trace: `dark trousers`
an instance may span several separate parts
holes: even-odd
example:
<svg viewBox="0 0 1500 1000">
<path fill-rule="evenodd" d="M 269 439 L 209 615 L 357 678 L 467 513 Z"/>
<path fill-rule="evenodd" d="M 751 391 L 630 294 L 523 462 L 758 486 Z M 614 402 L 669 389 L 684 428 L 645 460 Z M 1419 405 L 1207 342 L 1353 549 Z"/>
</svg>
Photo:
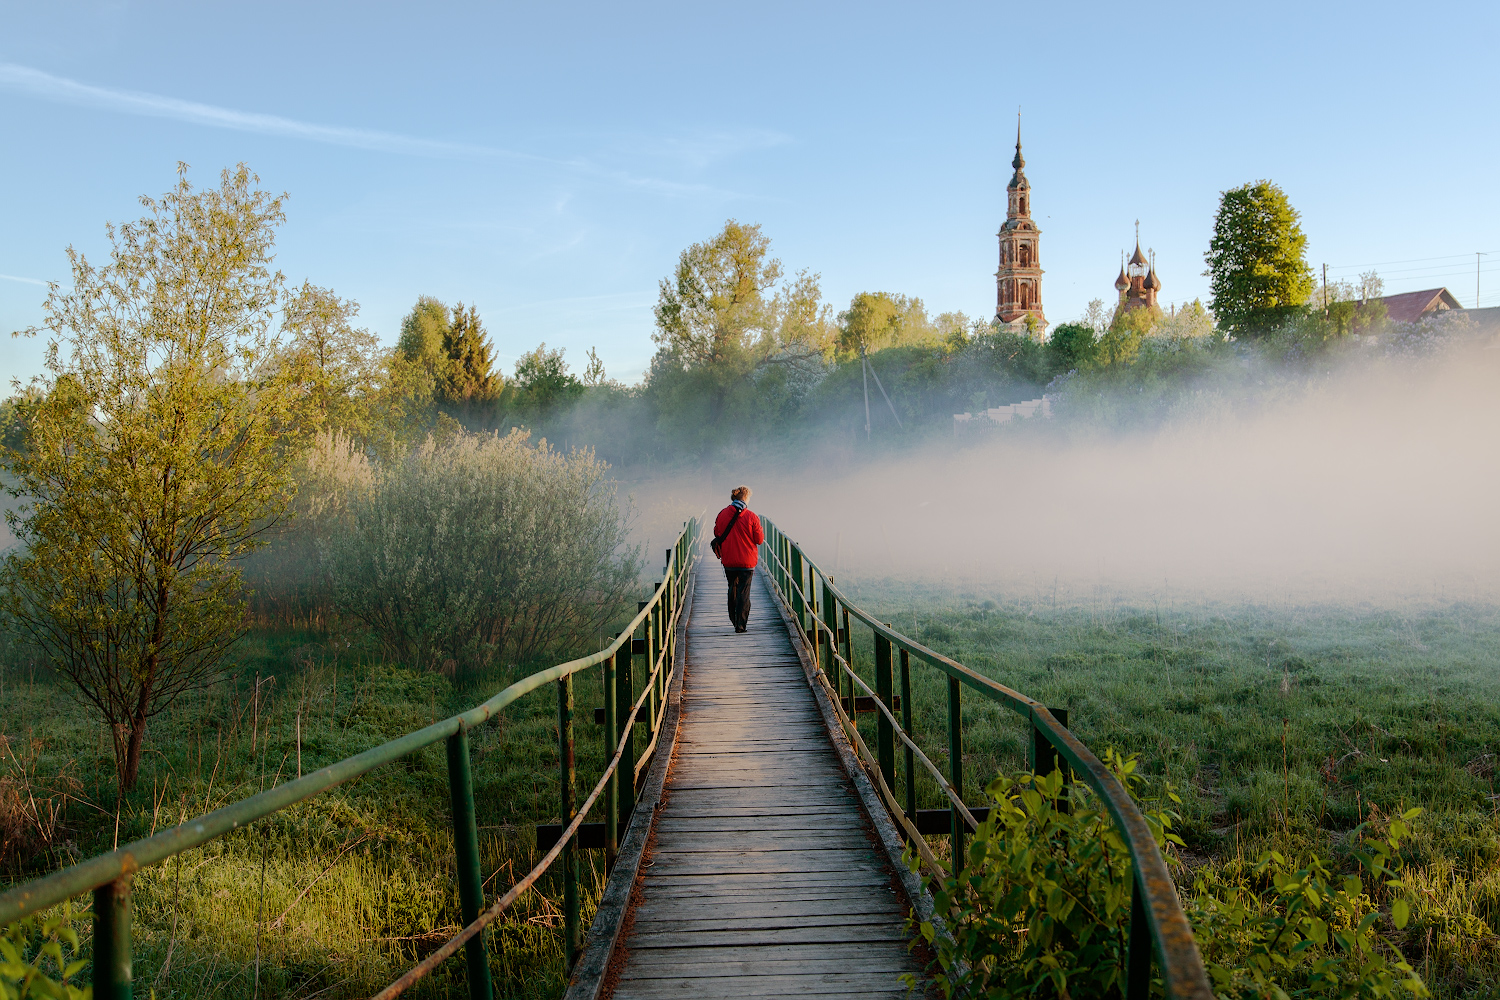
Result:
<svg viewBox="0 0 1500 1000">
<path fill-rule="evenodd" d="M 728 599 L 727 603 L 729 616 L 736 629 L 746 629 L 751 606 L 750 593 L 754 570 L 724 567 L 728 586 Z"/>
</svg>

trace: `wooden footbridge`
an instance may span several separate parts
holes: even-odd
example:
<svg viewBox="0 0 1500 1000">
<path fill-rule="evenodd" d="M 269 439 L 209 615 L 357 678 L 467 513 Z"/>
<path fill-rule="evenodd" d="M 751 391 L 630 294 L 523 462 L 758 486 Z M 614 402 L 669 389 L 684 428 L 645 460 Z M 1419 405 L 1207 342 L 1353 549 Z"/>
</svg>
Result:
<svg viewBox="0 0 1500 1000">
<path fill-rule="evenodd" d="M 686 635 L 686 669 L 681 686 L 676 740 L 643 866 L 610 978 L 613 998 L 808 996 L 905 997 L 902 973 L 922 974 L 919 961 L 909 952 L 905 894 L 830 736 L 831 711 L 819 705 L 787 626 L 761 576 L 755 580 L 748 633 L 736 634 L 725 612 L 727 588 L 717 566 L 700 568 Z M 588 996 L 589 983 L 580 983 L 573 993 Z"/>
<path fill-rule="evenodd" d="M 947 930 L 902 853 L 909 848 L 931 875 L 952 874 L 944 855 L 965 858 L 964 843 L 985 812 L 964 796 L 962 707 L 966 693 L 1003 704 L 1027 720 L 1035 771 L 1069 768 L 1106 806 L 1135 862 L 1126 1000 L 1147 1000 L 1155 978 L 1172 1000 L 1213 1000 L 1207 977 L 1150 828 L 1118 782 L 1046 707 L 911 640 L 856 606 L 769 520 L 748 633 L 736 634 L 728 623 L 723 573 L 700 557 L 701 521 L 693 519 L 668 551 L 662 578 L 626 630 L 601 652 L 534 673 L 476 708 L 175 827 L 0 894 L 0 927 L 82 893 L 93 892 L 92 979 L 97 1000 L 132 996 L 130 890 L 132 874 L 439 741 L 446 743 L 463 930 L 375 996 L 395 998 L 462 949 L 470 1000 L 494 997 L 484 931 L 549 869 L 560 870 L 564 892 L 564 947 L 572 971 L 565 1000 L 677 997 L 902 997 L 927 993 L 928 952 L 909 949 L 911 916 Z M 559 824 L 537 827 L 540 860 L 526 877 L 488 901 L 480 868 L 467 732 L 522 697 L 550 686 L 558 695 Z M 590 793 L 578 801 L 574 762 L 574 675 L 598 666 L 603 706 L 595 713 L 610 759 Z M 947 679 L 947 768 L 936 766 L 915 739 L 910 679 L 913 668 L 939 670 Z M 610 874 L 586 940 L 580 922 L 578 859 L 582 850 L 603 850 Z M 868 628 L 874 641 L 871 662 L 858 662 L 850 628 Z M 918 784 L 948 805 L 940 810 L 918 810 Z M 874 725 L 855 725 L 861 713 L 873 715 Z"/>
</svg>

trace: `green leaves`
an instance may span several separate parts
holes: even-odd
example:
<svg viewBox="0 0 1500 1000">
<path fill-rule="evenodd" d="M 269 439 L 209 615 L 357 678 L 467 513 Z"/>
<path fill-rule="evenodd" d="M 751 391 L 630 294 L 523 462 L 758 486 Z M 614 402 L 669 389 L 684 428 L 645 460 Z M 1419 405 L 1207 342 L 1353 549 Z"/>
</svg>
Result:
<svg viewBox="0 0 1500 1000">
<path fill-rule="evenodd" d="M 255 176 L 244 167 L 223 173 L 219 187 L 194 190 L 184 177 L 162 200 L 144 199 L 148 217 L 111 230 L 111 261 L 99 268 L 72 251 L 72 288 L 53 287 L 47 301 L 48 371 L 21 405 L 28 447 L 5 456 L 22 509 L 10 522 L 22 546 L 12 550 L 4 564 L 4 622 L 41 648 L 110 724 L 122 788 L 135 783 L 145 726 L 153 715 L 211 675 L 244 626 L 237 560 L 263 543 L 262 534 L 284 511 L 292 496 L 287 439 L 300 368 L 285 358 L 271 325 L 283 293 L 283 277 L 270 269 L 282 201 L 257 188 Z"/>
<path fill-rule="evenodd" d="M 970 842 L 967 868 L 932 884 L 937 911 L 945 915 L 952 939 L 937 936 L 929 923 L 911 929 L 938 954 L 940 970 L 935 978 L 947 997 L 1050 997 L 1086 1000 L 1118 996 L 1124 989 L 1132 882 L 1130 856 L 1108 816 L 1083 785 L 1068 785 L 1057 774 L 999 776 L 986 788 L 992 811 Z M 1237 880 L 1200 874 L 1185 907 L 1218 996 L 1278 1000 L 1314 995 L 1338 998 L 1426 997 L 1430 993 L 1392 941 L 1381 935 L 1385 917 L 1371 896 L 1391 894 L 1390 925 L 1402 930 L 1411 918 L 1398 852 L 1420 810 L 1411 810 L 1376 834 L 1368 824 L 1354 832 L 1363 876 L 1335 877 L 1316 856 L 1301 862 L 1274 851 L 1243 867 Z M 1183 843 L 1172 831 L 1177 815 L 1160 804 L 1177 800 L 1169 787 L 1144 810 L 1157 841 L 1174 863 L 1169 846 Z M 1135 760 L 1107 751 L 1104 760 L 1135 797 L 1141 787 Z"/>
<path fill-rule="evenodd" d="M 987 788 L 992 810 L 971 841 L 965 870 L 934 885 L 938 911 L 946 914 L 953 939 L 935 938 L 930 929 L 915 929 L 937 951 L 942 971 L 936 978 L 947 995 L 1102 997 L 1123 991 L 1131 894 L 1131 868 L 1128 854 L 1108 815 L 1081 785 L 1069 785 L 1059 771 L 1045 776 L 999 775 Z M 1124 783 L 1135 783 L 1134 762 L 1109 753 L 1105 759 Z M 1176 814 L 1161 810 L 1152 814 L 1160 843 L 1166 844 Z"/>
<path fill-rule="evenodd" d="M 1212 307 L 1222 330 L 1239 333 L 1252 332 L 1264 326 L 1275 324 L 1308 301 L 1314 285 L 1312 271 L 1305 259 L 1306 238 L 1300 227 L 1300 217 L 1279 186 L 1263 180 L 1224 192 L 1215 219 L 1213 236 L 1205 258 L 1213 296 Z"/>
<path fill-rule="evenodd" d="M 1220 995 L 1286 996 L 1288 991 L 1341 998 L 1389 996 L 1399 989 L 1417 998 L 1430 995 L 1394 942 L 1379 933 L 1383 917 L 1360 877 L 1347 876 L 1336 882 L 1322 861 L 1314 856 L 1300 869 L 1278 852 L 1268 852 L 1249 868 L 1252 878 L 1236 883 L 1202 876 L 1195 882 L 1194 897 L 1187 909 L 1201 951 Z M 1355 829 L 1353 838 L 1363 846 L 1352 853 L 1375 886 L 1404 891 L 1404 884 L 1394 875 L 1403 865 L 1397 852 L 1419 810 L 1412 810 L 1402 819 L 1390 821 L 1382 836 L 1367 836 L 1368 824 Z M 1410 921 L 1410 906 L 1404 897 L 1392 894 L 1390 922 L 1399 931 Z M 1270 891 L 1258 889 L 1268 878 Z"/>
<path fill-rule="evenodd" d="M 80 946 L 79 935 L 74 925 L 86 919 L 86 914 L 75 911 L 70 901 L 45 913 L 34 915 L 0 929 L 0 1000 L 21 1000 L 33 997 L 60 1000 L 92 1000 L 92 986 L 77 986 L 76 979 L 88 963 L 77 957 Z"/>
</svg>

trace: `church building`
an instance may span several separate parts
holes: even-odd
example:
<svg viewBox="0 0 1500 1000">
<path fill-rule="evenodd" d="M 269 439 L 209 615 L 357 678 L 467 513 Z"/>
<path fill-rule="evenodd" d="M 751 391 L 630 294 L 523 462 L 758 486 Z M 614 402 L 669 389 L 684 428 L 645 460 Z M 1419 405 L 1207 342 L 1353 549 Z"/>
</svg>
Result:
<svg viewBox="0 0 1500 1000">
<path fill-rule="evenodd" d="M 1039 340 L 1043 339 L 1047 324 L 1042 308 L 1041 291 L 1042 270 L 1039 265 L 1039 231 L 1030 215 L 1030 185 L 1023 172 L 1024 164 L 1018 123 L 1016 151 L 1012 164 L 1014 173 L 1007 188 L 1008 200 L 1007 217 L 999 232 L 999 269 L 996 273 L 997 289 L 996 321 L 1020 332 L 1028 331 Z"/>
<path fill-rule="evenodd" d="M 1120 314 L 1142 308 L 1153 308 L 1157 306 L 1157 294 L 1162 285 L 1154 269 L 1154 259 L 1149 262 L 1139 246 L 1139 223 L 1137 222 L 1136 247 L 1128 263 L 1123 263 L 1114 287 L 1120 294 Z"/>
</svg>

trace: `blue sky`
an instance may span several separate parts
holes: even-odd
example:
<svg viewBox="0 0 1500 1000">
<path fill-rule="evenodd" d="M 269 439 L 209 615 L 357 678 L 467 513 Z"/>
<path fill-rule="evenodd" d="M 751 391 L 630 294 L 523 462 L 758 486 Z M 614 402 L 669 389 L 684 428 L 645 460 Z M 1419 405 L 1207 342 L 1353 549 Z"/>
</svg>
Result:
<svg viewBox="0 0 1500 1000">
<path fill-rule="evenodd" d="M 1481 304 L 1500 305 L 1500 214 L 1493 41 L 1500 33 L 1500 6 L 1492 4 L 961 4 L 518 5 L 27 3 L 0 0 L 0 332 L 38 322 L 47 279 L 67 281 L 65 246 L 102 257 L 105 221 L 138 217 L 137 196 L 167 190 L 179 159 L 206 185 L 226 166 L 247 161 L 270 189 L 291 194 L 277 260 L 291 282 L 309 279 L 360 302 L 362 322 L 389 341 L 418 294 L 477 304 L 505 367 L 540 341 L 565 348 L 576 368 L 596 345 L 611 375 L 634 381 L 649 361 L 655 288 L 686 244 L 710 237 L 728 217 L 761 223 L 786 267 L 821 272 L 825 298 L 838 308 L 862 290 L 919 295 L 932 312 L 993 313 L 996 245 L 1019 105 L 1041 244 L 1044 307 L 1053 323 L 1079 317 L 1091 297 L 1106 297 L 1138 217 L 1143 245 L 1155 249 L 1167 301 L 1207 297 L 1202 260 L 1220 190 L 1263 177 L 1280 182 L 1302 214 L 1312 262 L 1346 278 L 1375 264 L 1393 292 L 1446 284 L 1466 306 L 1475 299 L 1475 251 L 1495 251 L 1485 262 Z M 5 339 L 0 379 L 39 372 L 41 343 Z"/>
</svg>

